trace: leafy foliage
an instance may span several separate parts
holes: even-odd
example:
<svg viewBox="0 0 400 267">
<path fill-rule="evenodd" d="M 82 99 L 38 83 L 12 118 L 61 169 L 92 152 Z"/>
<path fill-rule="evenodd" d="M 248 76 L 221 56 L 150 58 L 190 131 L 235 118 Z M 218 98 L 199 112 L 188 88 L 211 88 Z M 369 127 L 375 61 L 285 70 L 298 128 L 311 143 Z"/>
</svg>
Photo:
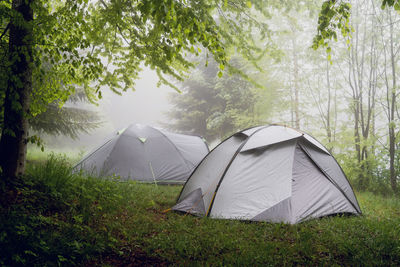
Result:
<svg viewBox="0 0 400 267">
<path fill-rule="evenodd" d="M 344 1 L 328 0 L 330 1 L 325 1 L 322 5 L 318 20 L 318 32 L 313 41 L 313 48 L 316 49 L 319 47 L 326 47 L 328 54 L 331 50 L 328 42 L 332 40 L 336 41 L 338 40 L 337 31 L 340 31 L 343 37 L 348 37 L 351 33 L 351 29 L 349 25 L 350 11 L 351 7 L 349 3 L 343 2 Z"/>
<path fill-rule="evenodd" d="M 317 49 L 320 47 L 326 47 L 328 54 L 332 50 L 328 43 L 332 40 L 336 41 L 338 40 L 338 36 L 337 32 L 340 31 L 343 37 L 349 37 L 353 29 L 349 25 L 349 20 L 351 13 L 351 6 L 348 0 L 328 0 L 323 2 L 319 15 L 318 24 L 318 33 L 315 35 L 312 48 Z M 393 7 L 396 11 L 400 11 L 400 0 L 382 0 L 381 7 L 383 9 L 387 7 Z"/>
<path fill-rule="evenodd" d="M 225 47 L 234 44 L 250 57 L 255 49 L 248 40 L 247 35 L 236 35 L 238 30 L 245 34 L 245 29 L 257 23 L 241 12 L 249 7 L 241 1 L 180 1 L 168 0 L 157 2 L 145 0 L 126 1 L 109 1 L 105 0 L 93 2 L 81 0 L 75 1 L 47 1 L 36 1 L 32 4 L 35 20 L 33 25 L 35 49 L 32 100 L 31 111 L 34 116 L 46 109 L 48 103 L 59 100 L 61 105 L 75 91 L 77 86 L 82 86 L 90 97 L 93 93 L 92 88 L 101 98 L 101 88 L 107 87 L 116 92 L 134 88 L 134 81 L 141 69 L 141 63 L 156 70 L 162 82 L 174 86 L 162 75 L 169 75 L 181 80 L 189 67 L 193 66 L 184 56 L 189 53 L 198 54 L 203 46 L 222 67 L 228 62 Z M 14 15 L 10 3 L 1 3 L 0 22 L 4 27 L 0 56 L 3 62 L 7 62 L 8 54 L 8 43 L 7 26 Z M 214 18 L 214 10 L 218 10 L 220 22 L 231 27 L 219 27 Z M 2 66 L 3 82 L 7 80 L 6 64 Z M 5 91 L 4 83 L 1 91 Z"/>
<path fill-rule="evenodd" d="M 400 11 L 400 1 L 398 0 L 382 0 L 382 6 L 381 6 L 383 10 L 386 6 L 393 7 L 396 11 Z"/>
</svg>

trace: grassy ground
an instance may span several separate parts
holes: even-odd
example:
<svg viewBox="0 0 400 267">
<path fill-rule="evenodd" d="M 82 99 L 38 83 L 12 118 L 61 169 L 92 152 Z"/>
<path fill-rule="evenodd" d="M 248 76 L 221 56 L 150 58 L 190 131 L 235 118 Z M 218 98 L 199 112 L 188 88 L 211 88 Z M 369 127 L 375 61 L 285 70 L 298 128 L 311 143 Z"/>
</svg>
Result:
<svg viewBox="0 0 400 267">
<path fill-rule="evenodd" d="M 56 155 L 61 156 L 71 164 L 73 165 L 77 163 L 88 151 L 83 149 L 79 149 L 73 148 L 75 149 L 57 148 L 59 149 L 54 148 L 50 149 L 46 148 L 43 151 L 38 147 L 34 145 L 30 145 L 27 154 L 27 161 L 28 165 L 31 164 L 36 164 L 45 162 L 49 156 L 53 154 Z"/>
<path fill-rule="evenodd" d="M 310 221 L 296 225 L 261 223 L 203 218 L 163 211 L 173 206 L 181 188 L 180 186 L 159 186 L 129 182 L 121 182 L 116 179 L 102 179 L 71 174 L 68 161 L 52 157 L 46 164 L 31 164 L 28 175 L 14 184 L 14 192 L 3 185 L 0 225 L 0 265 L 73 265 L 94 266 L 193 265 L 264 265 L 277 266 L 310 265 L 395 266 L 400 264 L 400 200 L 396 198 L 383 198 L 367 192 L 356 193 L 364 215 L 359 217 L 330 217 Z"/>
</svg>

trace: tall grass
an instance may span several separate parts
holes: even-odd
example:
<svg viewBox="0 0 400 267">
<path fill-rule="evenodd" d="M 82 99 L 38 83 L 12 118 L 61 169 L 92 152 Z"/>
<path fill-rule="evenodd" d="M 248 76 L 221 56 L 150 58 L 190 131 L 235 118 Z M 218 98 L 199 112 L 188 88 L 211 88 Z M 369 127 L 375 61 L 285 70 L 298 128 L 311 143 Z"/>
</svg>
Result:
<svg viewBox="0 0 400 267">
<path fill-rule="evenodd" d="M 180 190 L 181 186 L 157 186 L 132 182 L 123 182 L 115 178 L 106 179 L 71 173 L 71 166 L 65 158 L 53 155 L 44 163 L 30 166 L 27 174 L 17 185 L 17 196 L 12 205 L 1 207 L 0 228 L 0 265 L 12 266 L 21 265 L 33 266 L 60 265 L 100 265 L 123 266 L 131 264 L 136 265 L 161 265 L 165 264 L 186 265 L 266 265 L 273 266 L 316 265 L 395 266 L 400 264 L 400 200 L 396 198 L 386 198 L 367 193 L 357 193 L 364 215 L 359 217 L 329 217 L 310 221 L 296 225 L 277 224 L 228 220 L 217 220 L 163 211 L 173 205 Z"/>
<path fill-rule="evenodd" d="M 86 261 L 103 253 L 110 253 L 115 250 L 124 228 L 123 221 L 118 219 L 126 206 L 126 199 L 133 199 L 143 193 L 132 183 L 122 183 L 115 179 L 105 179 L 83 176 L 78 173 L 72 173 L 70 165 L 65 157 L 50 155 L 46 162 L 29 166 L 26 174 L 16 186 L 17 196 L 12 205 L 1 206 L 0 229 L 0 265 L 35 265 L 40 266 L 58 264 L 74 265 Z"/>
</svg>

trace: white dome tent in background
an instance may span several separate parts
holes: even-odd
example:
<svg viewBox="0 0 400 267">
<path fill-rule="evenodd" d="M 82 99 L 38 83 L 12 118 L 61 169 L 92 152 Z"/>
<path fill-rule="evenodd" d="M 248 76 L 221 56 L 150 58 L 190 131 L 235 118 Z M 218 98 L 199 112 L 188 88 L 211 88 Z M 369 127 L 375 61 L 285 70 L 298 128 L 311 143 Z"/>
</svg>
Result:
<svg viewBox="0 0 400 267">
<path fill-rule="evenodd" d="M 150 182 L 184 183 L 197 165 L 208 152 L 208 146 L 201 137 L 173 133 L 145 125 L 133 124 L 117 133 L 112 138 L 91 152 L 80 161 L 74 168 L 76 171 L 83 170 L 86 172 L 102 176 L 107 176 L 116 175 L 126 179 L 136 180 Z"/>
<path fill-rule="evenodd" d="M 320 143 L 308 134 L 284 126 L 274 125 L 256 127 L 239 132 L 227 139 L 215 148 L 205 157 L 192 174 L 183 188 L 176 205 L 171 209 L 203 216 L 209 216 L 213 218 L 237 219 L 257 221 L 282 222 L 294 224 L 313 218 L 341 213 L 362 214 L 353 191 L 345 175 L 335 159 Z"/>
</svg>

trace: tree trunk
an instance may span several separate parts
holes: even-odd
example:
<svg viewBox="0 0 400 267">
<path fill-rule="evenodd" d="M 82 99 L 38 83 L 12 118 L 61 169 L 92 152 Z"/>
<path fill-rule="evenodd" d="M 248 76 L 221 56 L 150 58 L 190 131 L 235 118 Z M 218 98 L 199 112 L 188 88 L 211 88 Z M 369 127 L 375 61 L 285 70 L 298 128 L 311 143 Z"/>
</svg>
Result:
<svg viewBox="0 0 400 267">
<path fill-rule="evenodd" d="M 357 160 L 359 164 L 361 161 L 361 153 L 360 142 L 359 123 L 359 106 L 357 102 L 355 101 L 354 100 L 356 107 L 355 105 L 354 114 L 354 122 L 355 120 L 354 129 L 354 133 L 355 145 Z"/>
<path fill-rule="evenodd" d="M 24 19 L 24 22 L 15 23 L 14 18 L 10 21 L 9 56 L 9 61 L 11 66 L 9 75 L 4 103 L 4 125 L 2 132 L 0 143 L 0 165 L 5 176 L 14 177 L 24 172 L 25 166 L 28 137 L 28 129 L 29 99 L 32 86 L 32 30 L 33 12 L 31 6 L 32 0 L 13 0 L 12 5 L 12 9 Z"/>
<path fill-rule="evenodd" d="M 296 42 L 295 37 L 293 39 L 292 37 L 293 53 L 294 73 L 293 71 L 294 78 L 293 84 L 294 88 L 294 103 L 295 123 L 295 127 L 296 129 L 300 129 L 300 125 L 299 98 L 299 94 L 298 89 L 299 91 L 298 84 L 299 77 L 298 72 L 298 65 L 296 49 Z"/>
<path fill-rule="evenodd" d="M 395 119 L 396 99 L 396 67 L 394 47 L 393 32 L 393 26 L 391 14 L 389 14 L 390 28 L 390 47 L 391 65 L 393 78 L 392 76 L 391 100 L 390 108 L 389 123 L 389 146 L 390 168 L 390 178 L 392 190 L 397 194 L 397 177 L 395 169 L 395 144 L 396 140 L 395 129 L 395 124 L 394 117 Z"/>
<path fill-rule="evenodd" d="M 326 74 L 328 99 L 327 103 L 326 120 L 326 128 L 327 136 L 329 144 L 329 150 L 331 153 L 332 146 L 331 144 L 332 140 L 331 121 L 331 113 L 330 115 L 331 109 L 331 88 L 330 79 L 329 66 L 329 62 L 327 59 L 326 64 Z"/>
<path fill-rule="evenodd" d="M 394 126 L 391 124 L 389 124 L 389 147 L 390 167 L 390 180 L 392 189 L 396 194 L 397 192 L 397 177 L 395 169 L 395 164 L 394 166 L 395 160 L 395 141 Z"/>
</svg>

